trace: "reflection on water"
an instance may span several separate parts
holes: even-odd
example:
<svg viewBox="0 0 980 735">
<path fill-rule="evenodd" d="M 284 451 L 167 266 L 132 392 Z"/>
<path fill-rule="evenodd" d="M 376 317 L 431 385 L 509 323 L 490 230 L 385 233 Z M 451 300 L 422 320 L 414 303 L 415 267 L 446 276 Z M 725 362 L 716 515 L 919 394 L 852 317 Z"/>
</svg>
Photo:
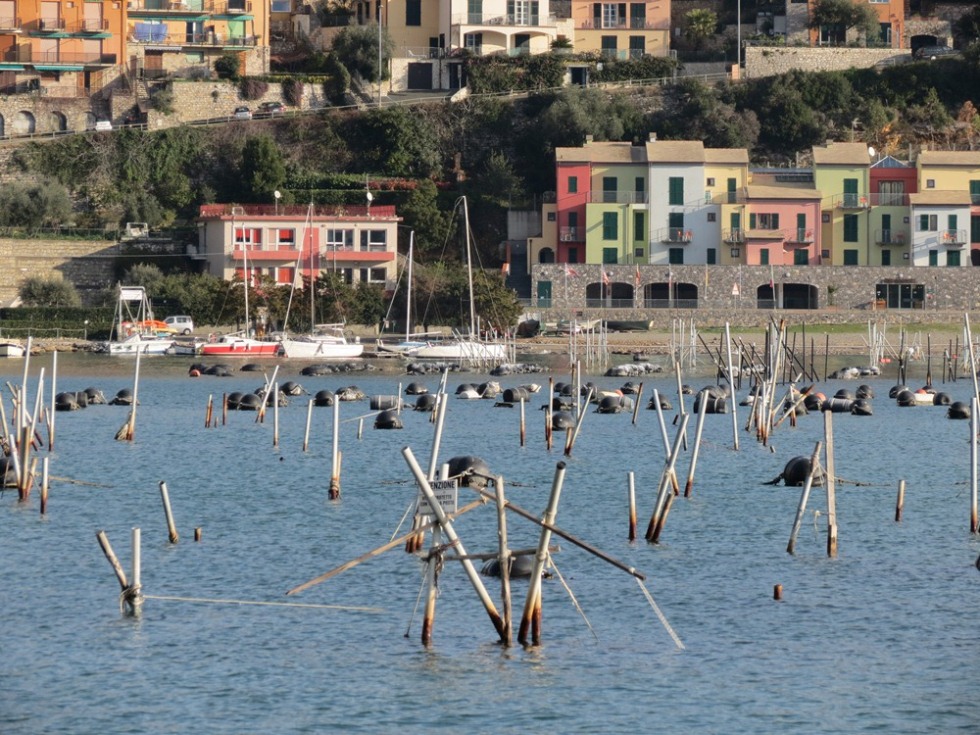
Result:
<svg viewBox="0 0 980 735">
<path fill-rule="evenodd" d="M 296 597 L 284 598 L 284 591 L 388 541 L 416 494 L 400 451 L 407 444 L 426 467 L 434 430 L 425 413 L 404 412 L 402 431 L 356 430 L 367 402 L 341 405 L 342 500 L 328 502 L 332 409 L 314 408 L 310 452 L 302 452 L 308 395 L 279 410 L 280 446 L 273 447 L 273 416 L 233 411 L 224 426 L 204 428 L 208 396 L 260 387 L 262 373 L 189 379 L 183 361 L 144 360 L 135 442 L 113 441 L 128 409 L 103 405 L 58 415 L 48 518 L 38 517 L 36 492 L 25 506 L 9 491 L 0 502 L 4 544 L 2 589 L 6 622 L 0 633 L 0 730 L 6 732 L 323 732 L 327 731 L 634 732 L 655 725 L 668 732 L 838 731 L 945 732 L 976 729 L 973 675 L 978 543 L 969 533 L 969 422 L 947 420 L 943 407 L 898 408 L 885 397 L 892 380 L 875 382 L 874 417 L 834 416 L 840 557 L 825 558 L 825 491 L 815 489 L 794 558 L 784 553 L 800 490 L 765 485 L 793 455 L 809 455 L 823 431 L 820 416 L 802 417 L 797 428 L 779 427 L 767 448 L 743 431 L 733 452 L 731 415 L 708 416 L 692 497 L 674 502 L 660 546 L 627 543 L 627 472 L 635 471 L 640 531 L 648 520 L 665 453 L 655 414 L 587 415 L 566 475 L 557 525 L 645 573 L 655 599 L 687 648 L 678 651 L 629 576 L 563 541 L 554 559 L 599 638 L 597 642 L 556 578 L 544 581 L 543 647 L 503 649 L 461 569 L 448 561 L 441 576 L 432 649 L 419 645 L 421 564 L 398 548 Z M 509 500 L 536 513 L 543 511 L 560 452 L 545 450 L 541 393 L 527 410 L 528 443 L 519 447 L 519 412 L 484 401 L 450 400 L 441 457 L 477 453 L 506 478 Z M 94 538 L 104 528 L 126 567 L 131 527 L 143 528 L 143 582 L 146 595 L 380 607 L 384 613 L 147 600 L 142 621 L 119 617 L 117 584 Z M 59 357 L 58 391 L 98 387 L 109 396 L 132 384 L 133 363 L 79 355 Z M 356 384 L 369 395 L 390 395 L 410 379 L 396 373 L 299 377 L 284 366 L 279 378 L 300 381 L 310 393 Z M 470 553 L 496 550 L 495 513 L 486 507 L 460 518 L 456 527 Z M 539 529 L 513 515 L 508 528 L 512 548 L 535 545 Z M 158 488 L 166 480 L 181 542 L 170 546 Z M 645 382 L 678 406 L 675 380 L 668 375 Z M 898 479 L 907 481 L 904 522 L 893 523 Z M 972 385 L 965 381 L 944 386 L 955 400 L 967 400 Z M 514 581 L 513 600 L 518 616 L 527 585 Z M 19 363 L 0 366 L 12 384 L 20 381 Z M 600 387 L 617 388 L 623 380 L 592 378 Z M 783 585 L 783 602 L 772 601 L 773 585 Z M 486 580 L 492 597 L 500 598 L 496 580 Z M 505 387 L 529 381 L 519 376 L 501 381 Z M 851 382 L 822 385 L 828 395 Z M 411 378 L 435 388 L 437 377 Z M 685 476 L 690 452 L 677 465 Z"/>
</svg>

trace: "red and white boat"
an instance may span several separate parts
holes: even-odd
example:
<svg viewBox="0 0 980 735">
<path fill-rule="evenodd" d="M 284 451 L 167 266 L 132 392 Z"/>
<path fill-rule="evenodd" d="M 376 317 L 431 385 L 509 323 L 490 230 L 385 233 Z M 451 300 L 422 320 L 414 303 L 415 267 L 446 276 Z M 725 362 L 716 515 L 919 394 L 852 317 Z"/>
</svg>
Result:
<svg viewBox="0 0 980 735">
<path fill-rule="evenodd" d="M 205 356 L 220 357 L 277 357 L 283 354 L 282 344 L 277 341 L 266 341 L 248 337 L 241 333 L 233 333 L 220 336 L 202 346 L 200 354 Z"/>
</svg>

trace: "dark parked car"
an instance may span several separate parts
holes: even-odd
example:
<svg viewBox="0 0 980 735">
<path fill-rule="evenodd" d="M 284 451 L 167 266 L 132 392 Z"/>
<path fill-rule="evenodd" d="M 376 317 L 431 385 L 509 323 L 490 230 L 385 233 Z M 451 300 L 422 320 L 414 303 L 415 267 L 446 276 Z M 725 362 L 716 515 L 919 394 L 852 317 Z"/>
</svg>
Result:
<svg viewBox="0 0 980 735">
<path fill-rule="evenodd" d="M 283 102 L 273 101 L 268 101 L 260 104 L 256 111 L 256 115 L 261 117 L 270 116 L 277 114 L 281 114 L 286 111 Z"/>
<path fill-rule="evenodd" d="M 943 56 L 955 55 L 959 53 L 959 50 L 946 46 L 926 46 L 918 48 L 913 54 L 914 58 L 922 60 L 934 60 L 938 57 Z"/>
</svg>

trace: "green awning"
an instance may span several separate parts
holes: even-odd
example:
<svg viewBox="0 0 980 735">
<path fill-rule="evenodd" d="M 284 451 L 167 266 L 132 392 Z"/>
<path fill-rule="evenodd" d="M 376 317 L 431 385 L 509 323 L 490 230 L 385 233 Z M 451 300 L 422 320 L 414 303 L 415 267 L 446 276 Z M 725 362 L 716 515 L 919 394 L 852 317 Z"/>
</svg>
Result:
<svg viewBox="0 0 980 735">
<path fill-rule="evenodd" d="M 63 64 L 55 63 L 53 64 L 32 64 L 33 68 L 38 71 L 84 71 L 84 65 L 64 63 Z"/>
</svg>

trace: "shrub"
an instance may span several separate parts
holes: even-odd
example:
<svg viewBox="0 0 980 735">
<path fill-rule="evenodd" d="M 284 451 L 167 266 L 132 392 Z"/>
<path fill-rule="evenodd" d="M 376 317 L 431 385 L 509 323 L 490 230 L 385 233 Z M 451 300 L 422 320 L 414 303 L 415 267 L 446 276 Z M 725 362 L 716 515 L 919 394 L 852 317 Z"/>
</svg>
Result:
<svg viewBox="0 0 980 735">
<path fill-rule="evenodd" d="M 234 79 L 238 78 L 240 67 L 240 59 L 236 54 L 228 53 L 218 58 L 214 64 L 214 69 L 220 79 Z"/>
<path fill-rule="evenodd" d="M 287 79 L 281 82 L 282 96 L 283 100 L 288 104 L 292 106 L 300 106 L 303 95 L 303 86 L 302 82 L 296 79 Z"/>
<path fill-rule="evenodd" d="M 80 297 L 72 283 L 58 279 L 52 279 L 34 276 L 27 278 L 18 286 L 18 293 L 20 298 L 25 306 L 33 306 L 54 307 L 67 306 L 72 307 L 81 305 Z"/>
<path fill-rule="evenodd" d="M 269 86 L 267 82 L 252 78 L 244 78 L 240 81 L 239 88 L 239 93 L 242 99 L 247 100 L 252 100 L 261 99 L 267 92 Z"/>
</svg>

